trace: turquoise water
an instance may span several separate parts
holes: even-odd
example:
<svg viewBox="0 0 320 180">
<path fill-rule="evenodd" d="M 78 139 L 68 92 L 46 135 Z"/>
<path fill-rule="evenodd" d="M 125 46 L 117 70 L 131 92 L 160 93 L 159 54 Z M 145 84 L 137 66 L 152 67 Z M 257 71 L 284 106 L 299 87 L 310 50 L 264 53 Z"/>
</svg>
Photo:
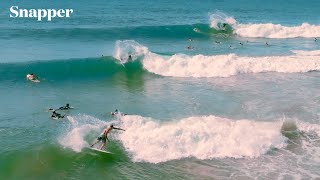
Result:
<svg viewBox="0 0 320 180">
<path fill-rule="evenodd" d="M 72 1 L 63 2 L 39 1 L 0 1 L 0 99 L 0 179 L 7 179 L 210 179 L 319 179 L 320 157 L 319 89 L 320 51 L 320 36 L 319 1 L 314 1 L 253 1 L 171 1 L 151 2 L 143 0 L 129 2 L 119 1 Z M 28 8 L 72 8 L 76 11 L 71 19 L 56 19 L 51 22 L 38 22 L 33 19 L 10 19 L 8 8 L 13 5 Z M 126 132 L 112 132 L 107 149 L 112 155 L 98 153 L 87 149 L 105 127 L 112 123 L 123 128 Z M 54 121 L 48 109 L 62 106 L 69 102 L 75 109 L 63 112 L 68 117 Z M 25 75 L 32 72 L 39 76 L 40 83 L 33 83 L 26 80 Z M 129 115 L 120 117 L 111 117 L 110 112 L 117 109 Z M 186 46 L 193 46 L 191 51 Z M 130 53 L 132 60 L 127 60 Z"/>
</svg>

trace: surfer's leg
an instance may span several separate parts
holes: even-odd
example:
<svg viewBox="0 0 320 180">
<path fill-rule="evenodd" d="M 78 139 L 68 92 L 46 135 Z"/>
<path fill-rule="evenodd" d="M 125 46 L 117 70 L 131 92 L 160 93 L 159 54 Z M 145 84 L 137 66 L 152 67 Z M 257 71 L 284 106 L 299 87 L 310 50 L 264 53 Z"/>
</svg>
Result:
<svg viewBox="0 0 320 180">
<path fill-rule="evenodd" d="M 106 143 L 104 141 L 100 147 L 100 150 L 102 150 L 105 146 Z"/>
<path fill-rule="evenodd" d="M 92 147 L 97 144 L 100 140 L 100 138 L 99 136 L 95 143 L 94 143 L 89 147 Z"/>
</svg>

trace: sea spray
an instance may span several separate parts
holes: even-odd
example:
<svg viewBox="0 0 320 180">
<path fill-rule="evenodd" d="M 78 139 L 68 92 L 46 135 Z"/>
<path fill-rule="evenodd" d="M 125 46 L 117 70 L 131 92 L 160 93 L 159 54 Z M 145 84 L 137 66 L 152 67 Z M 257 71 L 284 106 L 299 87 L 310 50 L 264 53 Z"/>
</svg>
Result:
<svg viewBox="0 0 320 180">
<path fill-rule="evenodd" d="M 224 24 L 232 27 L 232 26 L 236 25 L 236 20 L 232 17 L 227 15 L 222 12 L 218 11 L 214 12 L 216 13 L 209 14 L 210 27 L 219 30 L 220 28 L 220 30 L 224 28 L 222 24 Z"/>
<path fill-rule="evenodd" d="M 131 61 L 135 60 L 139 57 L 144 55 L 148 53 L 149 51 L 147 47 L 141 45 L 135 41 L 131 40 L 124 40 L 122 41 L 118 40 L 117 42 L 116 40 L 113 57 L 119 60 L 122 65 L 128 61 L 133 60 Z"/>
<path fill-rule="evenodd" d="M 89 144 L 93 142 L 88 142 L 86 139 L 87 136 L 90 136 L 90 140 L 94 140 L 94 137 L 98 136 L 105 127 L 112 123 L 115 123 L 115 121 L 110 122 L 106 122 L 91 116 L 87 115 L 82 115 L 78 115 L 73 117 L 74 116 L 69 116 L 67 117 L 71 124 L 70 126 L 62 136 L 58 139 L 58 142 L 64 147 L 69 148 L 76 152 L 81 152 L 81 150 L 85 147 L 89 147 Z"/>
</svg>

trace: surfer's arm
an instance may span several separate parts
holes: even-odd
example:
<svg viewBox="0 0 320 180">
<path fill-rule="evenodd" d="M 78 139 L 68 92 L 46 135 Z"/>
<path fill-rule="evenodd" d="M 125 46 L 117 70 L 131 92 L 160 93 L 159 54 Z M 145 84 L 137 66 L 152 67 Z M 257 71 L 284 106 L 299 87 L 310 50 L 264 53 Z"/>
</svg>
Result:
<svg viewBox="0 0 320 180">
<path fill-rule="evenodd" d="M 125 130 L 120 128 L 116 128 L 114 127 L 113 129 L 125 131 Z"/>
</svg>

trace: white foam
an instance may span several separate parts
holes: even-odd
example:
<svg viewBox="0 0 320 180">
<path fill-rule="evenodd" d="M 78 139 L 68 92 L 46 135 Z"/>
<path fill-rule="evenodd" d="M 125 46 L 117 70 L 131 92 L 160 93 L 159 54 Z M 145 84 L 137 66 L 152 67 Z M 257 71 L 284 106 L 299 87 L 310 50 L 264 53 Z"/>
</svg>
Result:
<svg viewBox="0 0 320 180">
<path fill-rule="evenodd" d="M 318 124 L 313 124 L 306 122 L 297 121 L 296 124 L 299 130 L 304 132 L 311 133 L 316 133 L 318 137 L 319 136 L 320 138 L 320 125 Z"/>
<path fill-rule="evenodd" d="M 117 40 L 115 44 L 114 54 L 113 57 L 119 60 L 121 64 L 125 63 L 130 60 L 129 57 L 130 54 L 131 56 L 132 60 L 136 60 L 137 58 L 146 54 L 150 52 L 149 51 L 147 47 L 143 46 L 136 42 L 132 40 L 122 40 L 124 41 Z"/>
<path fill-rule="evenodd" d="M 85 147 L 89 147 L 89 143 L 85 140 L 85 136 L 93 132 L 99 135 L 101 129 L 107 125 L 107 123 L 96 118 L 86 115 L 79 115 L 74 117 L 68 116 L 68 119 L 72 122 L 72 126 L 71 127 L 66 134 L 63 134 L 60 138 L 59 136 L 58 142 L 64 147 L 69 148 L 76 152 L 81 152 L 81 150 Z M 76 122 L 78 123 L 73 123 Z"/>
<path fill-rule="evenodd" d="M 294 26 L 290 27 L 279 24 L 265 23 L 267 24 L 237 24 L 234 28 L 234 33 L 242 37 L 259 38 L 296 38 L 300 37 L 307 38 L 320 37 L 320 26 L 316 25 L 312 25 L 307 23 L 303 23 L 302 25 L 298 26 Z"/>
<path fill-rule="evenodd" d="M 189 157 L 194 157 L 200 159 L 206 159 L 232 157 L 234 158 L 249 157 L 257 157 L 265 153 L 272 147 L 280 148 L 286 145 L 286 138 L 281 133 L 281 122 L 259 122 L 247 120 L 233 120 L 214 116 L 192 117 L 187 118 L 165 123 L 160 123 L 156 120 L 139 116 L 124 116 L 121 120 L 122 126 L 126 131 L 118 135 L 127 151 L 131 154 L 134 161 L 141 161 L 153 163 L 165 162 L 165 161 Z"/>
<path fill-rule="evenodd" d="M 216 29 L 220 29 L 222 28 L 218 25 L 221 23 L 225 23 L 230 25 L 231 26 L 232 26 L 236 24 L 236 20 L 232 17 L 231 16 L 227 16 L 227 15 L 219 11 L 217 11 L 214 13 L 209 15 L 210 27 Z"/>
<path fill-rule="evenodd" d="M 177 54 L 172 56 L 162 56 L 150 53 L 143 58 L 143 67 L 150 72 L 163 76 L 184 77 L 227 77 L 243 73 L 253 73 L 270 72 L 293 73 L 313 71 L 316 70 L 320 70 L 320 56 L 314 56 L 310 55 L 306 56 L 299 55 L 283 56 L 274 56 L 256 57 L 238 56 L 234 54 L 207 56 L 201 55 L 189 56 L 181 54 Z"/>
<path fill-rule="evenodd" d="M 292 50 L 291 52 L 295 53 L 296 55 L 307 56 L 320 56 L 320 50 L 307 51 L 301 50 Z"/>
</svg>

